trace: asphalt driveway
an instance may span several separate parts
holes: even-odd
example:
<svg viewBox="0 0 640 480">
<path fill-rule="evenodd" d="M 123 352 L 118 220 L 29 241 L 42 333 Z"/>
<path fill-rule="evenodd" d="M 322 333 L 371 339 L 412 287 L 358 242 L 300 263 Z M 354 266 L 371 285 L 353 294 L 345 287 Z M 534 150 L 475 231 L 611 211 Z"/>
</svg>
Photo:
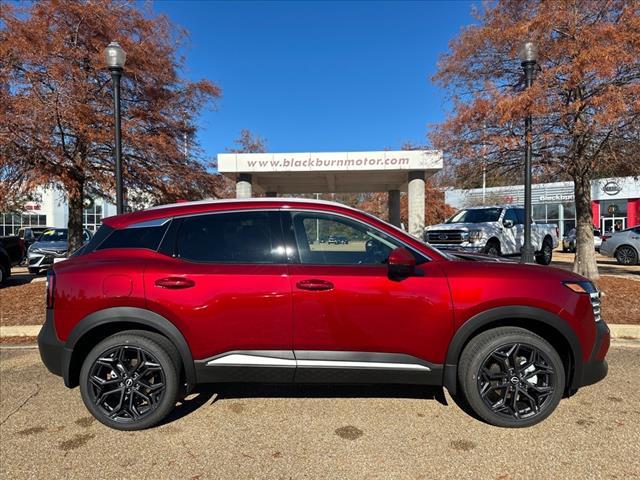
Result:
<svg viewBox="0 0 640 480">
<path fill-rule="evenodd" d="M 116 432 L 93 420 L 83 406 L 78 390 L 67 390 L 60 379 L 48 373 L 41 364 L 37 350 L 0 350 L 0 478 L 160 478 L 211 479 L 283 478 L 383 478 L 387 479 L 478 478 L 498 479 L 533 478 L 640 478 L 640 374 L 640 347 L 615 346 L 609 354 L 610 375 L 603 383 L 584 389 L 570 399 L 563 400 L 554 415 L 540 425 L 529 429 L 511 430 L 488 426 L 466 415 L 442 391 L 419 388 L 342 387 L 230 387 L 206 389 L 180 407 L 170 421 L 160 427 L 142 432 Z"/>
</svg>

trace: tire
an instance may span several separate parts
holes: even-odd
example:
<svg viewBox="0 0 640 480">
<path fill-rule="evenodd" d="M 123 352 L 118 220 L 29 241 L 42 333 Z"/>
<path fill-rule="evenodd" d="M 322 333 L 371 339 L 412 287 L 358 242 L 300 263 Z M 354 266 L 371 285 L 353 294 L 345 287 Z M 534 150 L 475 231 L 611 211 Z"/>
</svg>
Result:
<svg viewBox="0 0 640 480">
<path fill-rule="evenodd" d="M 498 240 L 492 239 L 486 245 L 484 249 L 484 253 L 488 255 L 495 256 L 499 256 L 501 255 L 500 250 L 500 244 Z"/>
<path fill-rule="evenodd" d="M 9 276 L 8 269 L 4 264 L 0 264 L 0 285 L 4 285 L 6 282 Z"/>
<path fill-rule="evenodd" d="M 495 426 L 515 428 L 532 426 L 547 418 L 555 409 L 559 403 L 565 389 L 565 372 L 563 363 L 555 349 L 543 338 L 525 329 L 514 327 L 499 327 L 482 333 L 471 339 L 460 357 L 458 378 L 462 393 L 472 410 L 483 420 Z M 522 369 L 523 362 L 530 365 Z"/>
<path fill-rule="evenodd" d="M 553 246 L 551 240 L 545 238 L 543 242 L 541 251 L 537 253 L 535 257 L 536 262 L 541 265 L 548 265 L 551 263 L 553 254 Z"/>
<path fill-rule="evenodd" d="M 636 265 L 638 262 L 638 253 L 632 246 L 626 245 L 622 245 L 616 250 L 615 257 L 618 263 L 624 265 Z"/>
<path fill-rule="evenodd" d="M 40 269 L 38 268 L 33 268 L 29 267 L 28 270 L 29 273 L 32 274 L 37 275 L 39 273 Z"/>
<path fill-rule="evenodd" d="M 160 423 L 175 406 L 178 392 L 180 387 L 179 366 L 175 364 L 174 347 L 168 340 L 160 340 L 161 335 L 142 331 L 126 331 L 108 337 L 93 348 L 84 360 L 80 374 L 80 387 L 81 395 L 86 407 L 97 420 L 109 427 L 120 430 L 140 430 L 152 427 Z"/>
</svg>

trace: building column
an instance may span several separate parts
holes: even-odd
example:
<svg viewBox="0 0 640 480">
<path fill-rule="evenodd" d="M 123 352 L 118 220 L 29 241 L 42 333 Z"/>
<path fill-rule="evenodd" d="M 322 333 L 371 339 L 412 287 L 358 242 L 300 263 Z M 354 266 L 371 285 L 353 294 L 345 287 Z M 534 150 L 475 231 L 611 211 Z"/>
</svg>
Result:
<svg viewBox="0 0 640 480">
<path fill-rule="evenodd" d="M 592 214 L 592 221 L 594 228 L 600 228 L 600 202 L 598 201 L 593 201 L 591 202 Z M 577 219 L 577 213 L 576 215 L 576 221 Z"/>
<path fill-rule="evenodd" d="M 626 227 L 628 228 L 633 227 L 639 224 L 640 216 L 640 199 L 628 199 L 627 204 L 627 223 Z"/>
<path fill-rule="evenodd" d="M 423 236 L 425 224 L 425 175 L 424 171 L 410 171 L 408 175 L 408 232 L 412 235 L 421 239 Z"/>
<path fill-rule="evenodd" d="M 389 223 L 398 227 L 400 227 L 400 190 L 388 190 L 388 207 Z"/>
<path fill-rule="evenodd" d="M 251 174 L 242 173 L 238 175 L 236 183 L 236 198 L 251 198 L 252 194 L 252 179 Z"/>
<path fill-rule="evenodd" d="M 563 235 L 564 237 L 564 206 L 561 202 L 559 205 L 558 203 L 558 225 L 559 237 L 560 243 L 562 240 Z"/>
</svg>

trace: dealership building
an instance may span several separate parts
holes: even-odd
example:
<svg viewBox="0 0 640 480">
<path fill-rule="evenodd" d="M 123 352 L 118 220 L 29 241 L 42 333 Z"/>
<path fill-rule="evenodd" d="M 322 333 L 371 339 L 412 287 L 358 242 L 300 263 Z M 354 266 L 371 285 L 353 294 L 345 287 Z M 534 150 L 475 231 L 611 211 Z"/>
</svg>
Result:
<svg viewBox="0 0 640 480">
<path fill-rule="evenodd" d="M 68 223 L 68 206 L 65 193 L 60 189 L 51 187 L 49 188 L 40 188 L 31 196 L 33 200 L 26 203 L 23 212 L 13 213 L 0 213 L 0 236 L 15 235 L 22 226 L 42 226 L 66 228 Z M 116 214 L 116 207 L 103 198 L 87 198 L 85 200 L 85 207 L 83 211 L 83 226 L 94 233 L 99 227 L 103 218 Z"/>
<path fill-rule="evenodd" d="M 640 178 L 630 177 L 595 179 L 591 183 L 591 204 L 594 227 L 609 232 L 616 224 L 622 229 L 640 224 Z M 574 186 L 573 182 L 553 182 L 555 183 L 533 184 L 532 189 L 533 220 L 557 224 L 562 235 L 576 225 Z M 445 201 L 454 208 L 459 208 L 487 204 L 524 204 L 524 185 L 516 185 L 481 189 L 451 189 L 445 192 Z"/>
</svg>

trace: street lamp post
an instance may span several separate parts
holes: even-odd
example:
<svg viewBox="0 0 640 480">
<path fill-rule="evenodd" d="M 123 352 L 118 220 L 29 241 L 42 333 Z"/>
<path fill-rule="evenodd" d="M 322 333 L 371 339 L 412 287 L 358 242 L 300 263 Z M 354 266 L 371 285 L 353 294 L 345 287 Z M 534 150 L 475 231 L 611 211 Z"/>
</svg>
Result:
<svg viewBox="0 0 640 480">
<path fill-rule="evenodd" d="M 124 214 L 124 201 L 122 177 L 122 166 L 121 127 L 120 94 L 120 83 L 123 70 L 126 59 L 126 54 L 117 42 L 112 41 L 104 50 L 106 64 L 111 73 L 113 88 L 114 111 L 113 109 L 115 131 L 114 135 L 115 139 L 115 147 L 114 151 L 115 163 L 116 195 L 116 200 L 117 214 Z"/>
<path fill-rule="evenodd" d="M 524 228 L 524 243 L 521 254 L 521 263 L 532 263 L 534 260 L 534 250 L 531 239 L 532 210 L 531 189 L 531 167 L 532 147 L 531 143 L 532 117 L 530 111 L 528 111 L 525 120 L 525 155 L 524 178 L 524 207 L 525 211 Z M 521 65 L 525 74 L 525 85 L 527 89 L 531 87 L 538 58 L 537 46 L 532 41 L 528 41 L 522 44 L 519 54 Z"/>
</svg>

